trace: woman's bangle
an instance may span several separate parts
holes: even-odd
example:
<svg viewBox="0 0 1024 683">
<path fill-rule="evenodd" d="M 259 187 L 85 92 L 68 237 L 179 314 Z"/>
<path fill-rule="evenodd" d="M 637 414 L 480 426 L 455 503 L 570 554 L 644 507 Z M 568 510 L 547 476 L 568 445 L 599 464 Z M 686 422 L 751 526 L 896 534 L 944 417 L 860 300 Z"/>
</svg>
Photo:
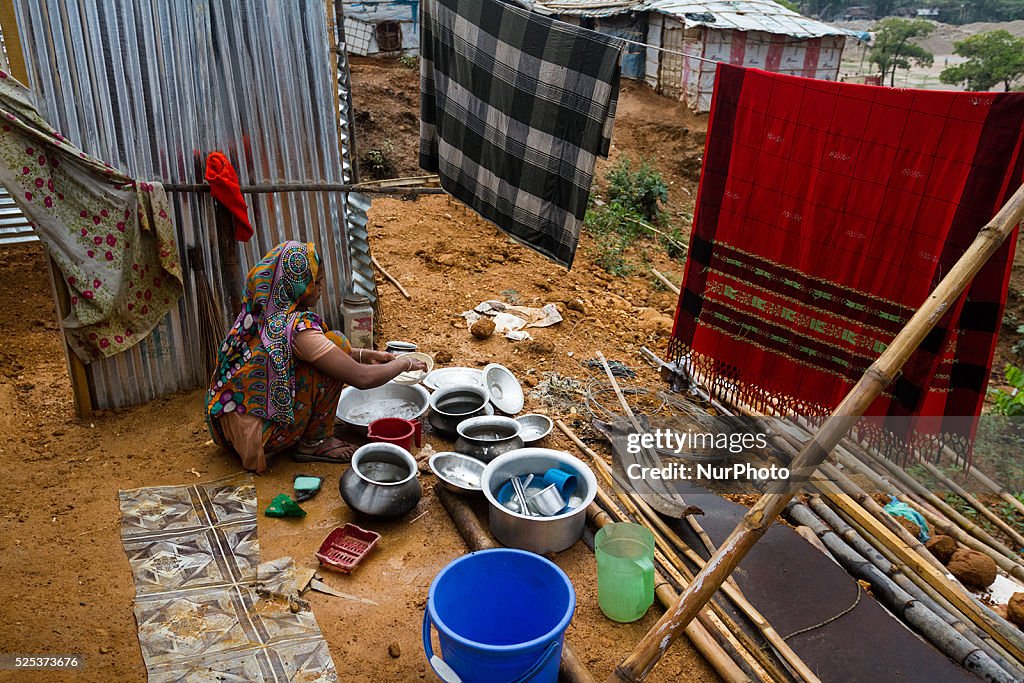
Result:
<svg viewBox="0 0 1024 683">
<path fill-rule="evenodd" d="M 357 361 L 361 363 L 362 362 L 363 352 L 363 348 L 359 348 L 356 350 L 360 353 L 357 357 Z"/>
</svg>

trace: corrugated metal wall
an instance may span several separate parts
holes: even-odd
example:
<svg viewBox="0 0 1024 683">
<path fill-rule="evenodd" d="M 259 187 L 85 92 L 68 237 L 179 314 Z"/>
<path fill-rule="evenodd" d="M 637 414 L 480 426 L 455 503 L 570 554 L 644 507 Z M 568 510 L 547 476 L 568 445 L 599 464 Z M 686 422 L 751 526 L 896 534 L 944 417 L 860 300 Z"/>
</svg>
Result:
<svg viewBox="0 0 1024 683">
<path fill-rule="evenodd" d="M 351 179 L 350 130 L 337 94 L 349 86 L 346 72 L 336 84 L 332 66 L 333 17 L 325 2 L 282 0 L 216 0 L 176 2 L 141 0 L 15 0 L 19 30 L 33 88 L 41 110 L 51 123 L 87 151 L 139 178 L 172 182 L 201 182 L 205 153 L 221 149 L 233 160 L 243 184 L 297 181 L 347 182 Z M 199 358 L 194 276 L 188 258 L 188 247 L 199 246 L 213 283 L 221 282 L 212 201 L 208 194 L 170 194 L 186 282 L 183 301 L 146 340 L 128 352 L 87 366 L 94 407 L 105 408 L 141 403 L 170 392 L 204 385 L 207 379 Z M 290 238 L 316 242 L 325 259 L 329 279 L 319 310 L 332 326 L 340 326 L 340 302 L 348 285 L 375 299 L 372 267 L 366 257 L 365 201 L 339 193 L 309 193 L 247 195 L 256 236 L 240 248 L 243 273 L 273 245 Z"/>
</svg>

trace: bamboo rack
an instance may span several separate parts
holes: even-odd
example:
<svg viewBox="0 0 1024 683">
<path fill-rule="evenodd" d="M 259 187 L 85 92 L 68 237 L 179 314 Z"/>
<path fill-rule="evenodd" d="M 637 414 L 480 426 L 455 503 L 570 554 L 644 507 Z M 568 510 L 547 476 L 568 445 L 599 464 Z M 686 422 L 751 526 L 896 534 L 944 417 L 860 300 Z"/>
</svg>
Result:
<svg viewBox="0 0 1024 683">
<path fill-rule="evenodd" d="M 809 480 L 828 454 L 851 429 L 871 404 L 892 381 L 909 358 L 986 263 L 1011 233 L 1024 213 L 1024 187 L 1021 187 L 980 232 L 969 248 L 942 280 L 907 324 L 851 390 L 793 462 L 791 471 L 798 480 Z M 671 642 L 710 599 L 750 549 L 767 530 L 796 493 L 788 482 L 779 482 L 753 506 L 722 545 L 683 593 L 674 609 L 668 611 L 620 664 L 608 679 L 609 683 L 642 681 L 660 658 Z M 1023 653 L 1008 646 L 1009 651 L 1020 661 L 1024 661 Z M 876 522 L 881 532 L 891 534 L 886 527 Z M 935 569 L 919 560 L 925 571 Z M 969 605 L 957 606 L 966 609 L 974 606 L 968 599 Z M 909 557 L 918 558 L 917 553 L 909 552 Z"/>
<path fill-rule="evenodd" d="M 670 558 L 675 557 L 675 550 L 681 553 L 698 568 L 704 567 L 705 560 L 685 544 L 681 538 L 651 509 L 647 506 L 643 498 L 619 490 L 615 485 L 610 468 L 598 454 L 583 443 L 571 428 L 556 419 L 555 424 L 594 464 L 594 468 L 608 486 L 614 490 L 627 509 L 632 512 L 637 522 L 646 525 L 654 536 L 656 544 L 666 561 L 679 569 L 682 575 L 677 582 L 685 586 L 692 580 L 693 574 L 683 565 L 671 562 Z M 734 582 L 726 582 L 723 586 L 723 592 L 733 603 L 755 626 L 788 666 L 808 683 L 813 683 L 819 679 L 788 644 L 746 598 Z"/>
<path fill-rule="evenodd" d="M 983 633 L 984 637 L 992 637 L 992 646 L 1006 659 L 1021 661 L 1019 652 L 1024 651 L 1024 636 L 1015 628 L 948 578 L 946 569 L 924 546 L 918 539 L 900 525 L 857 485 L 831 464 L 823 462 L 818 471 L 828 479 L 816 477 L 810 481 L 833 506 L 847 517 L 849 522 L 865 529 L 865 536 L 877 549 L 895 553 L 892 560 L 918 570 L 908 574 L 920 585 L 924 584 L 944 600 L 951 593 L 957 595 L 949 603 L 957 602 L 953 610 L 960 613 L 964 621 L 975 624 Z M 795 436 L 771 423 L 781 438 L 780 448 L 790 457 L 795 457 L 804 446 Z M 748 406 L 737 402 L 744 414 L 755 417 L 764 417 Z M 1013 567 L 1011 561 L 988 548 L 997 563 L 1001 560 Z M 890 536 L 879 535 L 871 530 L 875 524 L 887 530 Z M 949 523 L 945 523 L 967 540 L 981 544 Z M 1007 642 L 1014 644 L 1019 654 L 1011 654 L 1002 645 Z M 918 561 L 930 566 L 931 572 L 921 573 Z M 860 452 L 864 449 L 857 444 L 846 441 L 852 450 Z M 862 519 L 871 519 L 871 525 L 865 525 Z M 836 448 L 836 453 L 843 453 L 843 448 Z M 911 560 L 906 553 L 916 553 Z M 932 514 L 931 508 L 927 508 L 928 515 Z M 971 607 L 961 608 L 965 603 Z"/>
</svg>

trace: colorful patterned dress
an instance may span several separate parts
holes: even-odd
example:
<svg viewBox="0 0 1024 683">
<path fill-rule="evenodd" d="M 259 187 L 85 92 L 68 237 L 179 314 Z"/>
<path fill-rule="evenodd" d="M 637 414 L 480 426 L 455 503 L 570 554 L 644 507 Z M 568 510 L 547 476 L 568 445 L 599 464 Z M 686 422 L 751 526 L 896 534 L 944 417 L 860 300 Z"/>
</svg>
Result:
<svg viewBox="0 0 1024 683">
<path fill-rule="evenodd" d="M 313 244 L 289 241 L 272 249 L 248 274 L 243 308 L 219 350 L 218 361 L 206 398 L 206 417 L 214 442 L 224 447 L 233 447 L 220 422 L 231 413 L 261 419 L 264 452 L 249 458 L 237 448 L 246 468 L 263 472 L 266 468 L 266 455 L 292 447 L 301 440 L 308 443 L 319 441 L 332 434 L 337 403 L 343 383 L 318 372 L 311 363 L 303 362 L 294 354 L 293 341 L 298 332 L 310 329 L 320 330 L 343 351 L 350 354 L 351 348 L 345 336 L 329 331 L 316 313 L 298 309 L 298 303 L 314 284 L 321 265 Z"/>
</svg>

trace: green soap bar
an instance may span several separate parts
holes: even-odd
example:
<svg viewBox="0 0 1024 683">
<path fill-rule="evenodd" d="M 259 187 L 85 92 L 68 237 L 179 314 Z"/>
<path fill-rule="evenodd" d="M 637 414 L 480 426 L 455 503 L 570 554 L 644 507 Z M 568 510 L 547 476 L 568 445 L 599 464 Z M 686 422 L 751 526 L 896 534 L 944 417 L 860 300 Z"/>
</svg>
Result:
<svg viewBox="0 0 1024 683">
<path fill-rule="evenodd" d="M 265 511 L 265 515 L 271 517 L 304 517 L 307 513 L 294 501 L 286 494 L 277 494 Z"/>
<path fill-rule="evenodd" d="M 294 481 L 294 487 L 296 491 L 315 491 L 319 489 L 323 480 L 319 477 L 307 476 L 297 476 Z"/>
</svg>

